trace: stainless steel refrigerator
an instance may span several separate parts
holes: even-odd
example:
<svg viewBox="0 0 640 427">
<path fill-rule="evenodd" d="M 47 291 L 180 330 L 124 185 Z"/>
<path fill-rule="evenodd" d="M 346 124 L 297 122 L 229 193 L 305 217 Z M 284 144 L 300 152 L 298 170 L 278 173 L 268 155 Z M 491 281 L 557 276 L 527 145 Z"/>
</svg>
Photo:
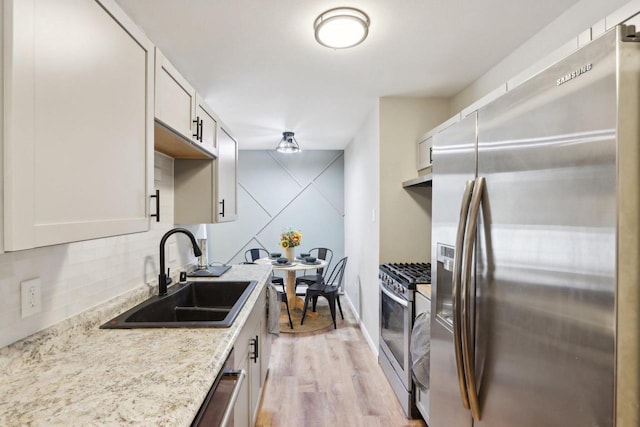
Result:
<svg viewBox="0 0 640 427">
<path fill-rule="evenodd" d="M 640 45 L 634 27 L 618 27 L 434 136 L 433 155 L 433 269 L 430 427 L 531 427 L 638 426 L 639 376 L 638 370 L 640 262 L 640 108 Z"/>
</svg>

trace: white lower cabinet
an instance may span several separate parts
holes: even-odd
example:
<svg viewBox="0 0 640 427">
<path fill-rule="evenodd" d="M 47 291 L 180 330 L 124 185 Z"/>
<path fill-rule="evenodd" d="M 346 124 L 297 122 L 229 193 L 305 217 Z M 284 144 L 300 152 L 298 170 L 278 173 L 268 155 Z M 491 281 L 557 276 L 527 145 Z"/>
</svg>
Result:
<svg viewBox="0 0 640 427">
<path fill-rule="evenodd" d="M 4 2 L 4 109 L 5 113 L 4 166 L 5 250 L 17 250 L 143 231 L 149 228 L 149 197 L 153 180 L 153 45 L 125 14 L 113 0 L 88 1 L 84 0 L 8 0 Z"/>
<path fill-rule="evenodd" d="M 266 288 L 261 293 L 252 312 L 234 344 L 234 363 L 235 369 L 244 369 L 247 375 L 234 409 L 234 427 L 247 427 L 255 425 L 259 407 L 260 399 L 266 379 L 267 369 L 271 348 L 271 336 L 266 333 Z"/>
</svg>

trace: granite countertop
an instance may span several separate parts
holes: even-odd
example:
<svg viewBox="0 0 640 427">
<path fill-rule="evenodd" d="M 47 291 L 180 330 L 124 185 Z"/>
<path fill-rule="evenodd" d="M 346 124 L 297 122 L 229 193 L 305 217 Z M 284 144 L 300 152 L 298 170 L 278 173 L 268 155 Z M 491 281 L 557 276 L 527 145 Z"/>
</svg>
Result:
<svg viewBox="0 0 640 427">
<path fill-rule="evenodd" d="M 430 299 L 431 297 L 431 285 L 429 284 L 421 284 L 423 285 L 418 285 L 416 286 L 416 290 L 427 298 Z"/>
<path fill-rule="evenodd" d="M 258 284 L 231 327 L 216 329 L 99 329 L 100 325 L 150 296 L 149 287 L 144 286 L 0 350 L 0 426 L 111 425 L 162 426 L 189 426 L 223 364 L 270 274 L 271 266 L 241 265 L 235 266 L 217 280 L 257 280 Z"/>
</svg>

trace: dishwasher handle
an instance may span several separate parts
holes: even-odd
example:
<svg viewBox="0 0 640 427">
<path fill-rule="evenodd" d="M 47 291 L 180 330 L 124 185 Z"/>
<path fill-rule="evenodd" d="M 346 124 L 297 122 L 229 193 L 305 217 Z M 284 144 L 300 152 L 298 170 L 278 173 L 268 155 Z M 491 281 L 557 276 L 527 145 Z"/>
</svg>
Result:
<svg viewBox="0 0 640 427">
<path fill-rule="evenodd" d="M 237 380 L 228 403 L 223 414 L 222 419 L 220 423 L 220 427 L 226 427 L 229 421 L 233 415 L 235 404 L 239 397 L 242 386 L 246 377 L 246 372 L 243 368 L 239 370 L 229 371 L 223 372 L 223 380 Z"/>
</svg>

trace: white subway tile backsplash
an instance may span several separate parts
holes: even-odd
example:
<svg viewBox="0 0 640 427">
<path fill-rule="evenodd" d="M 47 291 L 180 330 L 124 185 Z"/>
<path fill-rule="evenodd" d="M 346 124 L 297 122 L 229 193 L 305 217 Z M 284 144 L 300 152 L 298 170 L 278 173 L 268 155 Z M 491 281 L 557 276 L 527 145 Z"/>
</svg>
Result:
<svg viewBox="0 0 640 427">
<path fill-rule="evenodd" d="M 156 152 L 155 167 L 162 175 L 162 179 L 154 184 L 161 190 L 161 222 L 157 223 L 152 219 L 148 232 L 85 241 L 9 253 L 0 255 L 0 348 L 124 293 L 144 283 L 156 282 L 158 273 L 158 245 L 163 234 L 173 227 L 173 160 Z M 40 276 L 42 282 L 43 312 L 22 319 L 20 312 L 20 281 Z M 168 266 L 176 272 L 181 266 L 196 262 L 190 254 L 189 245 L 181 240 L 177 246 L 179 251 L 176 262 Z"/>
</svg>

